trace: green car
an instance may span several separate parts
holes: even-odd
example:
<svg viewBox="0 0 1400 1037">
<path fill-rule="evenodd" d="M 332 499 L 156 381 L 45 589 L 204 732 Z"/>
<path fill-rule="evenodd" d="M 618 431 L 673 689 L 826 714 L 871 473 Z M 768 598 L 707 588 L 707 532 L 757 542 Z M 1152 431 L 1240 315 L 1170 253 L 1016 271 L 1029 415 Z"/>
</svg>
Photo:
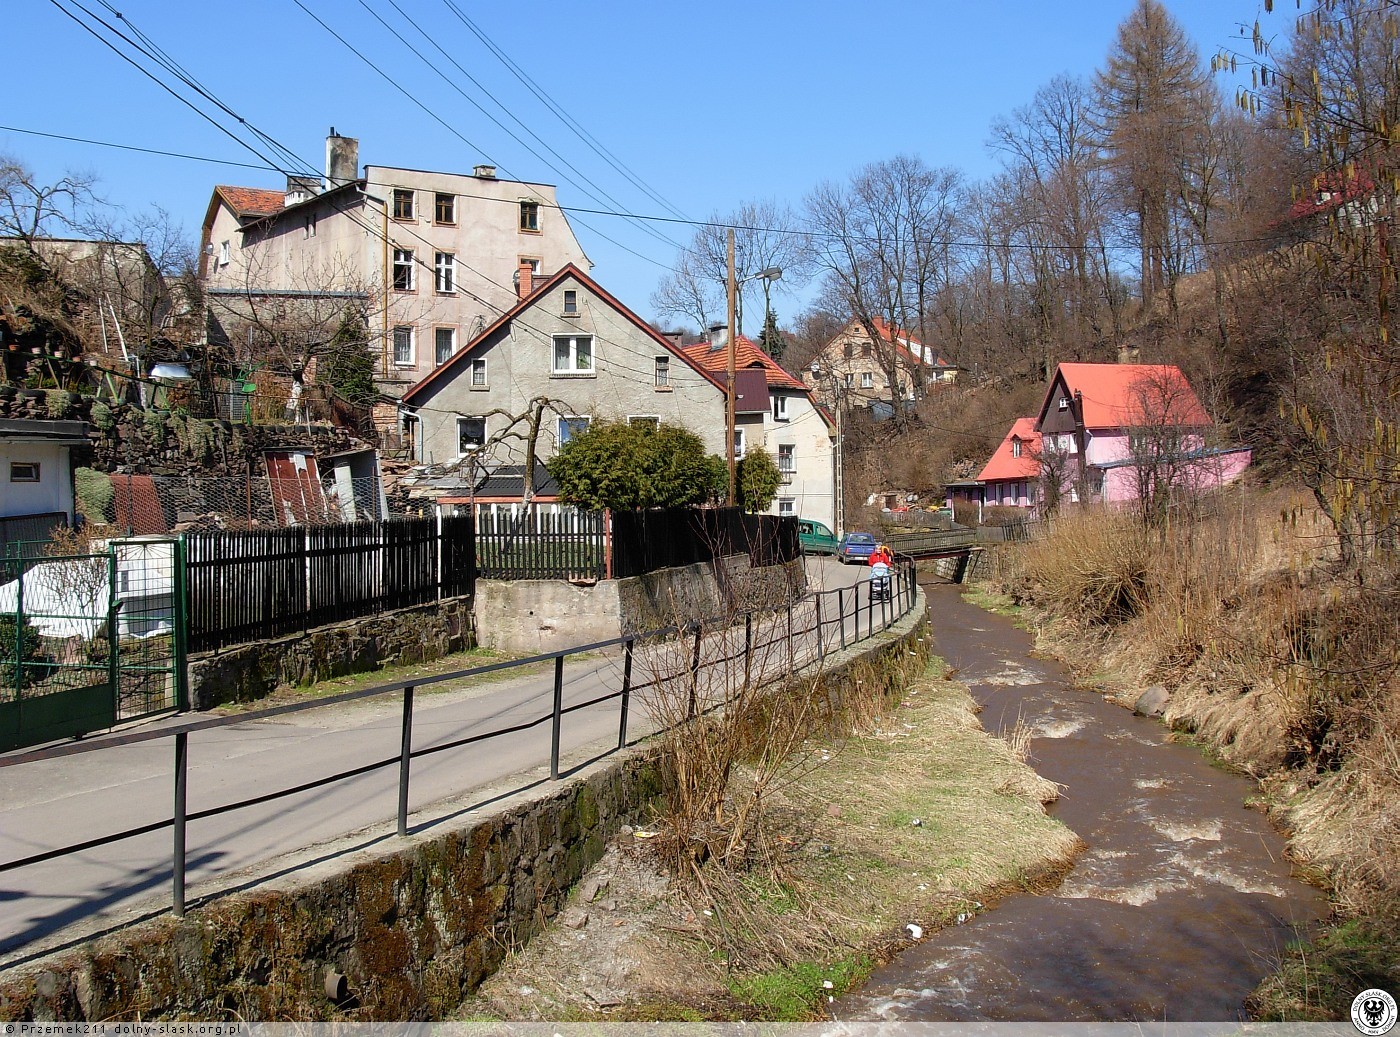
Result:
<svg viewBox="0 0 1400 1037">
<path fill-rule="evenodd" d="M 832 531 L 825 525 L 815 520 L 799 519 L 798 524 L 800 545 L 805 553 L 814 554 L 836 554 L 838 541 Z"/>
</svg>

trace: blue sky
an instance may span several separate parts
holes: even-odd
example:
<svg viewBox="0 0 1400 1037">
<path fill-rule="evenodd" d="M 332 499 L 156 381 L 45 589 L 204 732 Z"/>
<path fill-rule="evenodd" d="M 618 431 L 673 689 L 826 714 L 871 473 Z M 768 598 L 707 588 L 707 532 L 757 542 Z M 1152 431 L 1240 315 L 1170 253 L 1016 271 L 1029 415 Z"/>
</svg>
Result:
<svg viewBox="0 0 1400 1037">
<path fill-rule="evenodd" d="M 980 179 L 997 168 L 985 145 L 992 119 L 1028 102 L 1036 89 L 1059 73 L 1089 77 L 1104 58 L 1133 0 L 1016 0 L 764 3 L 744 2 L 473 3 L 468 0 L 112 0 L 11 0 L 2 19 L 7 39 L 0 125 L 257 165 L 262 161 L 137 71 L 63 13 L 65 8 L 92 25 L 77 3 L 127 32 L 138 29 L 240 117 L 319 169 L 329 127 L 360 140 L 361 162 L 463 172 L 490 160 L 514 178 L 554 183 L 565 206 L 700 219 L 761 197 L 798 204 L 817 182 L 843 179 L 865 163 L 907 153 Z M 132 209 L 159 203 L 196 238 L 214 183 L 282 188 L 280 173 L 136 153 L 0 130 L 0 153 L 20 159 L 47 181 L 76 170 L 95 174 L 106 200 Z M 692 232 L 682 224 L 652 224 L 650 232 L 616 215 L 577 215 L 573 223 L 602 284 L 645 317 L 654 316 L 648 297 Z M 1165 0 L 1206 58 L 1259 18 L 1268 33 L 1287 35 L 1289 14 L 1263 15 L 1261 0 Z M 454 6 L 641 183 L 641 189 L 587 146 L 524 86 L 453 11 Z M 781 317 L 788 318 L 811 293 L 785 283 L 799 295 L 774 298 Z M 319 24 L 313 13 L 403 88 L 402 93 Z M 442 78 L 374 18 L 375 12 L 446 75 Z M 473 100 L 510 128 L 519 141 L 485 116 Z M 485 92 L 530 129 L 521 129 Z"/>
</svg>

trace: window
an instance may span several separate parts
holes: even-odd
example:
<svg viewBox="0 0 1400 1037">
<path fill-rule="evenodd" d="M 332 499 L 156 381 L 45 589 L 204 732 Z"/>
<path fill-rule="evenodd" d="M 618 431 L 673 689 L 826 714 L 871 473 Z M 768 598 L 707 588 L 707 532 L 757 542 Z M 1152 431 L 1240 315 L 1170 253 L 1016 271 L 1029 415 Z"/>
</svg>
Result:
<svg viewBox="0 0 1400 1037">
<path fill-rule="evenodd" d="M 774 394 L 771 399 L 773 420 L 782 422 L 789 420 L 788 411 L 788 398 L 784 395 Z"/>
<path fill-rule="evenodd" d="M 393 288 L 397 291 L 410 292 L 414 291 L 414 255 L 412 250 L 394 249 L 393 254 L 392 279 Z"/>
<path fill-rule="evenodd" d="M 440 327 L 435 329 L 435 364 L 440 365 L 447 361 L 456 350 L 456 329 L 449 327 Z"/>
<path fill-rule="evenodd" d="M 414 328 L 407 326 L 398 326 L 393 329 L 393 355 L 395 366 L 413 366 L 415 361 L 414 356 Z"/>
<path fill-rule="evenodd" d="M 795 471 L 795 446 L 791 444 L 779 444 L 777 463 L 783 482 L 790 482 Z"/>
<path fill-rule="evenodd" d="M 1021 438 L 1013 437 L 1011 442 L 1012 446 L 1012 454 L 1013 458 L 1021 458 L 1023 450 Z"/>
<path fill-rule="evenodd" d="M 537 257 L 532 257 L 520 256 L 517 263 L 529 265 L 532 275 L 537 276 L 541 273 L 541 259 Z"/>
<path fill-rule="evenodd" d="M 872 345 L 869 341 L 862 344 L 861 353 L 862 358 L 870 358 L 872 355 Z"/>
<path fill-rule="evenodd" d="M 574 437 L 587 431 L 591 419 L 587 416 L 571 416 L 560 418 L 558 422 L 558 443 L 561 448 Z"/>
<path fill-rule="evenodd" d="M 455 257 L 452 253 L 438 252 L 435 255 L 435 292 L 442 294 L 451 294 L 455 292 Z"/>
<path fill-rule="evenodd" d="M 742 459 L 744 455 L 744 451 L 745 437 L 743 428 L 736 428 L 734 431 L 734 455 L 736 460 Z"/>
<path fill-rule="evenodd" d="M 314 214 L 308 214 L 304 219 L 304 238 L 311 238 L 316 235 L 317 227 L 317 216 Z"/>
<path fill-rule="evenodd" d="M 843 347 L 843 358 L 848 360 L 854 357 L 855 352 L 855 348 L 853 344 L 848 342 Z"/>
<path fill-rule="evenodd" d="M 539 232 L 539 203 L 531 201 L 521 201 L 520 206 L 520 230 L 524 232 Z"/>
<path fill-rule="evenodd" d="M 854 387 L 854 377 L 853 373 L 848 372 L 844 374 L 844 388 L 850 389 Z"/>
<path fill-rule="evenodd" d="M 10 482 L 40 482 L 40 462 L 11 462 L 10 469 Z"/>
<path fill-rule="evenodd" d="M 1068 410 L 1070 406 L 1070 400 L 1066 397 L 1061 397 L 1058 401 L 1058 409 L 1062 411 Z"/>
<path fill-rule="evenodd" d="M 554 336 L 553 372 L 557 374 L 590 374 L 594 372 L 593 339 L 589 335 L 566 336 Z"/>
<path fill-rule="evenodd" d="M 412 220 L 414 216 L 414 193 L 411 189 L 394 188 L 392 197 L 393 213 L 393 218 L 397 220 Z"/>
<path fill-rule="evenodd" d="M 862 389 L 869 389 L 873 388 L 873 372 L 862 372 L 860 378 L 860 385 Z"/>
<path fill-rule="evenodd" d="M 435 222 L 439 224 L 455 224 L 455 195 L 448 193 L 435 193 L 434 216 Z"/>
<path fill-rule="evenodd" d="M 659 356 L 655 358 L 655 384 L 657 388 L 669 388 L 669 382 L 670 360 L 669 356 Z"/>
<path fill-rule="evenodd" d="M 796 513 L 795 498 L 778 498 L 778 516 L 796 517 Z"/>
<path fill-rule="evenodd" d="M 660 420 L 659 416 L 649 415 L 635 415 L 627 417 L 627 424 L 647 427 L 653 430 L 659 429 Z"/>
<path fill-rule="evenodd" d="M 486 433 L 486 419 L 482 417 L 459 417 L 457 421 L 458 437 L 458 456 L 462 456 L 482 449 L 485 445 Z"/>
<path fill-rule="evenodd" d="M 577 290 L 571 289 L 566 289 L 563 294 L 563 314 L 567 316 L 577 315 L 579 313 L 578 300 L 578 294 Z"/>
<path fill-rule="evenodd" d="M 485 357 L 476 357 L 471 360 L 471 377 L 470 384 L 472 388 L 484 388 L 488 387 L 487 370 L 487 362 Z"/>
<path fill-rule="evenodd" d="M 218 261 L 220 266 L 227 265 L 230 261 L 230 243 L 227 239 L 220 243 L 219 250 L 219 257 Z"/>
</svg>

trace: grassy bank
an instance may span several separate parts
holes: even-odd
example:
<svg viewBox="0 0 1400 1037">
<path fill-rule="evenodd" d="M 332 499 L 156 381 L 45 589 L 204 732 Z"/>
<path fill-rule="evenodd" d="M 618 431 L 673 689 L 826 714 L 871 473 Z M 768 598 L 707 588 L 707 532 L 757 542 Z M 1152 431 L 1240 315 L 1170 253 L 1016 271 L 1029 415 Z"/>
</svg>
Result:
<svg viewBox="0 0 1400 1037">
<path fill-rule="evenodd" d="M 1256 778 L 1272 817 L 1289 834 L 1292 856 L 1331 890 L 1335 909 L 1331 927 L 1313 947 L 1295 948 L 1281 973 L 1263 986 L 1252 1005 L 1261 1018 L 1279 1020 L 1345 1019 L 1352 997 L 1367 986 L 1400 987 L 1400 813 L 1400 626 L 1395 619 L 1400 596 L 1394 574 L 1375 567 L 1364 581 L 1340 574 L 1327 526 L 1300 495 L 1237 493 L 1162 530 L 1144 530 L 1128 516 L 1094 511 L 1061 516 L 1042 541 L 1001 552 L 990 592 L 1021 606 L 1040 646 L 1080 666 L 1082 678 L 1127 705 L 1152 683 L 1171 691 L 1165 722 L 1221 761 Z"/>
<path fill-rule="evenodd" d="M 979 911 L 1010 891 L 1035 888 L 1061 874 L 1079 848 L 1078 838 L 1043 812 L 1058 789 L 1032 772 L 1012 745 L 983 731 L 965 686 L 939 678 L 943 667 L 935 660 L 903 685 L 884 710 L 861 714 L 843 734 L 811 741 L 799 753 L 802 764 L 776 790 L 768 811 L 767 846 L 761 865 L 704 887 L 717 895 L 707 901 L 674 881 L 648 846 L 655 841 L 647 830 L 624 835 L 552 928 L 515 956 L 462 1010 L 467 1019 L 741 1019 L 796 1020 L 822 1017 L 827 1000 L 861 981 L 875 964 L 912 940 L 910 924 L 926 934 Z"/>
</svg>

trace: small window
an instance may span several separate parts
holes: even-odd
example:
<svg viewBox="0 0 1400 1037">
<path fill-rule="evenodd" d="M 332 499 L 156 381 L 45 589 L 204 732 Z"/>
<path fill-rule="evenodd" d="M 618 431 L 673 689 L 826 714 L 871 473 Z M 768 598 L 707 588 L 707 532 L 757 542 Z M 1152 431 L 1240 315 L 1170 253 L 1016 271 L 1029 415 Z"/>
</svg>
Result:
<svg viewBox="0 0 1400 1037">
<path fill-rule="evenodd" d="M 778 515 L 781 517 L 795 517 L 796 513 L 795 498 L 778 498 Z"/>
<path fill-rule="evenodd" d="M 1011 442 L 1012 446 L 1012 454 L 1013 458 L 1021 458 L 1023 450 L 1022 442 L 1018 437 L 1013 437 Z"/>
<path fill-rule="evenodd" d="M 393 353 L 395 366 L 414 366 L 414 328 L 407 326 L 398 326 L 393 329 Z"/>
<path fill-rule="evenodd" d="M 520 206 L 520 230 L 524 232 L 539 232 L 539 203 L 531 201 L 521 201 Z"/>
<path fill-rule="evenodd" d="M 844 374 L 844 387 L 850 389 L 854 387 L 854 374 L 849 372 Z"/>
<path fill-rule="evenodd" d="M 218 261 L 220 266 L 227 265 L 230 261 L 231 252 L 229 240 L 225 240 L 220 243 L 219 250 L 219 257 Z"/>
<path fill-rule="evenodd" d="M 435 255 L 435 291 L 440 294 L 453 294 L 455 290 L 455 257 L 452 253 L 438 252 Z"/>
<path fill-rule="evenodd" d="M 1061 397 L 1058 401 L 1058 409 L 1062 411 L 1069 410 L 1070 402 L 1067 397 Z"/>
<path fill-rule="evenodd" d="M 862 389 L 872 389 L 874 384 L 872 372 L 862 372 L 860 378 L 860 385 Z"/>
<path fill-rule="evenodd" d="M 745 450 L 745 437 L 743 428 L 736 428 L 734 431 L 734 455 L 736 460 L 743 459 Z"/>
<path fill-rule="evenodd" d="M 455 195 L 448 193 L 435 193 L 434 218 L 437 224 L 455 224 Z"/>
<path fill-rule="evenodd" d="M 775 394 L 771 398 L 772 410 L 772 416 L 775 421 L 784 422 L 789 420 L 788 409 L 788 399 L 785 395 Z"/>
<path fill-rule="evenodd" d="M 486 419 L 482 417 L 459 417 L 457 421 L 458 437 L 458 455 L 463 456 L 480 450 L 485 446 L 486 432 Z"/>
<path fill-rule="evenodd" d="M 414 291 L 414 255 L 412 250 L 395 249 L 393 253 L 392 284 L 395 291 L 410 292 Z"/>
<path fill-rule="evenodd" d="M 793 472 L 795 469 L 795 446 L 791 444 L 780 444 L 778 447 L 778 468 L 780 472 Z"/>
<path fill-rule="evenodd" d="M 648 427 L 654 431 L 659 429 L 660 420 L 659 416 L 649 415 L 635 415 L 627 417 L 627 424 Z"/>
<path fill-rule="evenodd" d="M 593 342 L 592 336 L 581 335 L 577 336 L 554 336 L 553 372 L 557 374 L 590 374 L 594 372 Z"/>
<path fill-rule="evenodd" d="M 408 221 L 414 219 L 414 193 L 411 189 L 393 188 L 393 219 Z"/>
<path fill-rule="evenodd" d="M 444 363 L 452 356 L 456 349 L 456 329 L 449 327 L 440 327 L 435 329 L 435 346 L 434 355 L 436 364 L 440 365 Z"/>
<path fill-rule="evenodd" d="M 669 356 L 657 356 L 655 359 L 655 384 L 657 388 L 669 388 L 669 382 L 670 360 Z"/>
<path fill-rule="evenodd" d="M 576 315 L 579 313 L 578 300 L 578 294 L 577 290 L 571 289 L 566 289 L 563 293 L 563 309 L 562 311 L 564 315 Z"/>
<path fill-rule="evenodd" d="M 10 481 L 21 483 L 36 483 L 40 481 L 40 462 L 11 462 L 10 469 Z"/>
<path fill-rule="evenodd" d="M 315 237 L 317 229 L 317 218 L 315 214 L 308 214 L 304 219 L 304 238 L 310 238 Z"/>
<path fill-rule="evenodd" d="M 869 341 L 862 344 L 861 353 L 862 358 L 870 358 L 872 355 L 872 345 Z"/>
<path fill-rule="evenodd" d="M 854 357 L 855 353 L 855 348 L 853 344 L 848 342 L 843 345 L 843 358 L 848 360 Z"/>
<path fill-rule="evenodd" d="M 488 386 L 487 373 L 487 361 L 485 357 L 477 357 L 472 359 L 471 364 L 471 381 L 470 383 L 472 388 L 485 388 Z"/>
<path fill-rule="evenodd" d="M 591 420 L 589 416 L 569 416 L 560 418 L 558 422 L 558 443 L 561 448 L 575 437 L 587 431 Z"/>
</svg>

